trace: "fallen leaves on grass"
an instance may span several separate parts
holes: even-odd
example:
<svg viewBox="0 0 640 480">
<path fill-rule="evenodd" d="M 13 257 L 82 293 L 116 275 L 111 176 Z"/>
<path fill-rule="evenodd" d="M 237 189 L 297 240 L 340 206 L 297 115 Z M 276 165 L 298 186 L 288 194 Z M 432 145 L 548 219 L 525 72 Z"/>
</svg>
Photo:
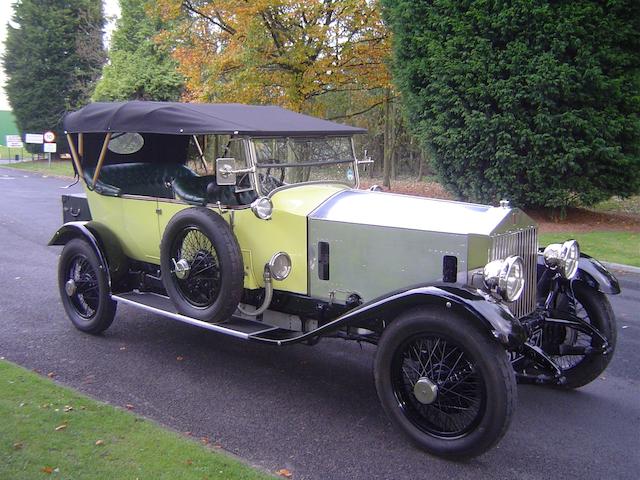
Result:
<svg viewBox="0 0 640 480">
<path fill-rule="evenodd" d="M 41 468 L 41 472 L 48 474 L 52 474 L 54 470 L 53 467 L 46 466 Z"/>
<path fill-rule="evenodd" d="M 104 445 L 104 441 L 102 440 L 97 440 L 95 443 L 96 446 L 100 446 Z"/>
<path fill-rule="evenodd" d="M 53 378 L 57 375 L 56 374 L 55 372 L 49 372 L 48 374 L 47 372 L 47 377 L 52 378 Z"/>
<path fill-rule="evenodd" d="M 283 477 L 287 478 L 291 478 L 293 476 L 292 472 L 285 468 L 284 468 L 276 471 L 276 474 Z"/>
<path fill-rule="evenodd" d="M 63 410 L 64 412 L 68 412 L 73 411 L 73 407 L 68 405 L 65 405 Z"/>
<path fill-rule="evenodd" d="M 204 445 L 209 445 L 210 443 L 210 439 L 207 437 L 202 437 L 201 439 L 201 443 Z"/>
<path fill-rule="evenodd" d="M 67 428 L 68 425 L 65 423 L 63 423 L 55 428 L 55 431 L 61 431 Z"/>
<path fill-rule="evenodd" d="M 130 404 L 127 404 L 125 405 L 126 409 L 131 410 L 133 410 L 135 408 L 134 405 Z"/>
<path fill-rule="evenodd" d="M 23 448 L 24 444 L 21 442 L 17 442 L 13 444 L 14 451 L 15 450 L 19 450 Z"/>
</svg>

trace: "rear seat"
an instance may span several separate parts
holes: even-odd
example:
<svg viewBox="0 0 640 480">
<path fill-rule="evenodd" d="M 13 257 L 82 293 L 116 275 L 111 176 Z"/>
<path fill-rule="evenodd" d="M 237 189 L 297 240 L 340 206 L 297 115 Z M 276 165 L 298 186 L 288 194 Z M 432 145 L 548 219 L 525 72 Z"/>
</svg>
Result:
<svg viewBox="0 0 640 480">
<path fill-rule="evenodd" d="M 102 167 L 94 190 L 101 194 L 109 196 L 119 196 L 127 194 L 166 198 L 174 198 L 174 193 L 172 187 L 172 181 L 181 178 L 197 177 L 193 171 L 184 165 L 175 163 L 137 163 L 106 165 Z M 91 185 L 96 167 L 87 167 L 84 171 L 85 180 Z"/>
<path fill-rule="evenodd" d="M 214 175 L 204 176 L 199 176 L 186 166 L 179 164 L 145 163 L 137 162 L 124 164 L 106 165 L 102 167 L 94 191 L 106 196 L 137 195 L 172 199 L 177 198 L 194 205 L 203 205 L 220 202 L 222 205 L 237 206 L 250 204 L 257 197 L 254 191 L 235 193 L 235 186 L 217 186 Z M 88 184 L 92 184 L 95 167 L 85 167 L 84 176 Z"/>
</svg>

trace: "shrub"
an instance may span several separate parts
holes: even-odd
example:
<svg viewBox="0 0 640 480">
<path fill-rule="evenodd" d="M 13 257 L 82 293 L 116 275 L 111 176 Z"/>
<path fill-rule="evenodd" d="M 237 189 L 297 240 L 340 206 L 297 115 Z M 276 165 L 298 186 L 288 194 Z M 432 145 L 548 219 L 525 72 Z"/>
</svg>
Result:
<svg viewBox="0 0 640 480">
<path fill-rule="evenodd" d="M 503 196 L 522 206 L 562 207 L 574 204 L 591 204 L 614 195 L 628 196 L 640 191 L 640 3 L 636 0 L 584 1 L 546 1 L 382 0 L 385 18 L 394 34 L 394 77 L 402 96 L 408 119 L 424 146 L 434 153 L 434 168 L 445 185 L 457 195 L 475 201 L 494 202 Z"/>
</svg>

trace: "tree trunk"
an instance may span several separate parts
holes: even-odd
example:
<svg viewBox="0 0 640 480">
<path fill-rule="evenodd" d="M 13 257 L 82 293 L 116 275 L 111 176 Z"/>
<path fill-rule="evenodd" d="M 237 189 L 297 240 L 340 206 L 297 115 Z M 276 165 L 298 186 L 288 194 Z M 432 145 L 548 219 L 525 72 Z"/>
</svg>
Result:
<svg viewBox="0 0 640 480">
<path fill-rule="evenodd" d="M 390 93 L 390 89 L 386 89 L 383 105 L 384 123 L 383 157 L 383 186 L 390 189 L 391 188 L 392 158 L 392 137 L 393 135 L 392 130 L 394 129 L 393 122 L 393 113 L 391 105 Z"/>
</svg>

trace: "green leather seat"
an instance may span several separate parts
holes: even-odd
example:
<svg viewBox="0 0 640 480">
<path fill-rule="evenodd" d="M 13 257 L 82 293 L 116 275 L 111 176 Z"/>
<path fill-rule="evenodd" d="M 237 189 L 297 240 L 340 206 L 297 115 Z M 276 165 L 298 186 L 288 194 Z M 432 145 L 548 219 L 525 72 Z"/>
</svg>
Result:
<svg viewBox="0 0 640 480">
<path fill-rule="evenodd" d="M 192 170 L 182 164 L 172 163 L 145 163 L 137 162 L 124 164 L 106 165 L 102 167 L 95 187 L 95 191 L 104 195 L 113 196 L 120 196 L 126 194 L 165 198 L 175 198 L 171 183 L 178 178 L 198 178 Z M 87 167 L 84 171 L 85 180 L 91 185 L 95 167 Z"/>
<path fill-rule="evenodd" d="M 222 205 L 231 206 L 237 206 L 250 204 L 256 197 L 255 192 L 251 191 L 236 193 L 235 186 L 221 186 L 216 184 L 216 177 L 212 175 L 206 176 L 196 176 L 175 178 L 172 184 L 176 197 L 194 205 L 203 205 L 220 202 Z"/>
</svg>

